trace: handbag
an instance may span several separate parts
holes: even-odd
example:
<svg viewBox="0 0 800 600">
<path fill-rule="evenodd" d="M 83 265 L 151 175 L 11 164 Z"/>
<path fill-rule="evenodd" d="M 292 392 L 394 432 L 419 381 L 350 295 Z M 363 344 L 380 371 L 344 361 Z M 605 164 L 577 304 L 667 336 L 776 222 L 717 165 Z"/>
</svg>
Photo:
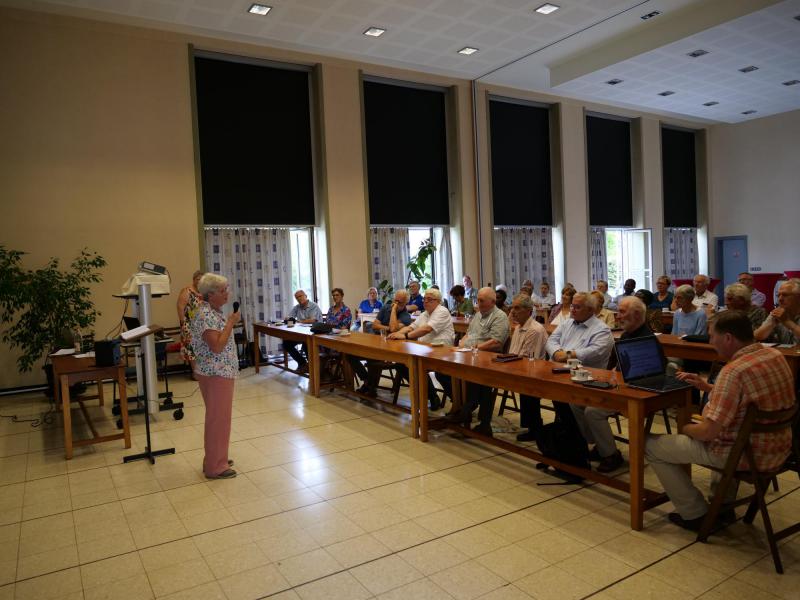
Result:
<svg viewBox="0 0 800 600">
<path fill-rule="evenodd" d="M 314 322 L 309 330 L 313 333 L 326 334 L 333 332 L 333 327 L 331 324 L 323 322 Z"/>
</svg>

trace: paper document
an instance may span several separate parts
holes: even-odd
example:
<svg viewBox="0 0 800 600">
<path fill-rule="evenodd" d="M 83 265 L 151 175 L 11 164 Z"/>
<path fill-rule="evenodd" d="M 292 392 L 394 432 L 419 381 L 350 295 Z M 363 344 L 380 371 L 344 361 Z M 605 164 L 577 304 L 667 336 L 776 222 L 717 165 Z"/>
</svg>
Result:
<svg viewBox="0 0 800 600">
<path fill-rule="evenodd" d="M 69 348 L 67 349 L 61 349 L 51 354 L 51 356 L 58 356 L 71 355 L 75 353 L 75 349 L 73 348 Z"/>
<path fill-rule="evenodd" d="M 123 332 L 120 334 L 123 340 L 128 340 L 146 333 L 149 331 L 149 327 L 145 325 L 141 325 L 130 330 Z"/>
<path fill-rule="evenodd" d="M 90 351 L 82 354 L 77 354 L 76 353 L 75 358 L 93 358 L 95 357 L 95 353 L 94 351 Z"/>
</svg>

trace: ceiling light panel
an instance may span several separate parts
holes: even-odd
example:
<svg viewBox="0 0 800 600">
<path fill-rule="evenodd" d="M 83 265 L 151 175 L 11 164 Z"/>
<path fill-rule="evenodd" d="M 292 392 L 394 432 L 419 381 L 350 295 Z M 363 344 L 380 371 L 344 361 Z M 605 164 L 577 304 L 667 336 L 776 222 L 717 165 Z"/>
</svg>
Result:
<svg viewBox="0 0 800 600">
<path fill-rule="evenodd" d="M 753 72 L 759 69 L 759 67 L 752 65 L 738 69 L 740 73 L 748 73 Z"/>
<path fill-rule="evenodd" d="M 469 56 L 478 52 L 478 48 L 471 47 L 467 46 L 459 50 L 458 53 L 464 55 Z"/>
<path fill-rule="evenodd" d="M 612 79 L 605 82 L 606 84 L 614 86 L 619 84 L 623 82 L 623 80 L 622 79 L 618 79 L 614 78 L 616 79 Z"/>
<path fill-rule="evenodd" d="M 665 97 L 670 96 L 676 94 L 674 93 L 676 92 L 667 90 L 668 91 L 666 91 L 661 92 L 657 95 Z"/>
<path fill-rule="evenodd" d="M 640 18 L 643 20 L 648 20 L 653 18 L 661 14 L 661 12 L 656 10 L 641 16 Z"/>
<path fill-rule="evenodd" d="M 687 56 L 694 58 L 699 58 L 697 57 L 703 56 L 710 53 L 707 51 L 702 49 L 698 49 L 687 54 Z"/>
<path fill-rule="evenodd" d="M 703 106 L 709 107 L 718 105 L 720 103 L 716 101 L 708 101 L 710 102 L 703 103 Z"/>
<path fill-rule="evenodd" d="M 546 3 L 535 9 L 535 12 L 545 15 L 551 14 L 559 9 L 560 7 L 556 5 L 548 3 Z"/>
<path fill-rule="evenodd" d="M 374 27 L 370 27 L 363 32 L 363 35 L 371 37 L 379 37 L 385 33 L 387 30 L 382 28 L 373 26 Z"/>
<path fill-rule="evenodd" d="M 272 8 L 271 6 L 260 4 L 252 4 L 248 10 L 249 13 L 261 16 L 264 16 L 268 14 Z"/>
</svg>

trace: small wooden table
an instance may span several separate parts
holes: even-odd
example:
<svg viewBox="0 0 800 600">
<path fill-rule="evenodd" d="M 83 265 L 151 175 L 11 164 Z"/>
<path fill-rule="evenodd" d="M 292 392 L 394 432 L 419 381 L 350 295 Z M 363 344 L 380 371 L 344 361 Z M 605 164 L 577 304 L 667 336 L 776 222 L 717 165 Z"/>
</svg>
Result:
<svg viewBox="0 0 800 600">
<path fill-rule="evenodd" d="M 457 352 L 449 348 L 435 348 L 427 355 L 420 355 L 418 368 L 419 398 L 426 398 L 428 379 L 425 375 L 428 371 L 440 372 L 452 377 L 486 386 L 579 405 L 596 407 L 621 413 L 629 419 L 629 483 L 593 471 L 559 463 L 531 450 L 506 441 L 481 435 L 472 431 L 462 430 L 467 434 L 478 438 L 485 442 L 581 476 L 587 479 L 630 493 L 631 529 L 640 530 L 643 525 L 643 512 L 666 501 L 665 495 L 645 489 L 643 480 L 645 433 L 645 423 L 647 416 L 668 407 L 677 406 L 679 426 L 688 422 L 691 414 L 691 394 L 689 388 L 658 394 L 630 388 L 621 383 L 617 389 L 605 390 L 585 387 L 571 382 L 569 374 L 553 374 L 551 368 L 564 365 L 543 360 L 532 362 L 524 359 L 505 363 L 492 362 L 495 352 L 480 352 L 474 358 L 471 353 Z M 428 406 L 422 401 L 419 405 L 420 437 L 424 443 L 428 437 Z M 608 380 L 610 372 L 598 369 L 589 369 L 595 378 Z M 454 389 L 459 385 L 454 381 Z"/>
<path fill-rule="evenodd" d="M 310 352 L 313 365 L 309 370 L 312 393 L 318 397 L 320 392 L 319 363 L 319 349 L 323 347 L 332 349 L 344 354 L 370 359 L 394 362 L 406 366 L 409 373 L 409 388 L 411 400 L 412 436 L 416 438 L 419 434 L 418 419 L 420 405 L 425 403 L 427 415 L 427 396 L 419 398 L 417 392 L 418 387 L 417 358 L 431 353 L 435 349 L 428 345 L 412 341 L 385 339 L 378 335 L 353 332 L 348 335 L 319 334 L 313 336 L 314 350 Z"/>
<path fill-rule="evenodd" d="M 121 439 L 125 441 L 125 448 L 130 448 L 131 444 L 124 364 L 105 367 L 96 366 L 94 357 L 79 358 L 69 355 L 51 357 L 53 369 L 56 407 L 61 402 L 63 416 L 65 451 L 65 459 L 71 459 L 73 455 L 73 446 L 81 446 Z M 104 403 L 102 382 L 108 378 L 115 379 L 119 385 L 120 399 L 119 403 L 123 428 L 122 433 L 100 436 L 95 428 L 83 402 L 90 399 L 99 399 L 101 407 Z M 92 432 L 93 438 L 73 441 L 72 432 L 70 386 L 77 383 L 96 381 L 98 390 L 97 395 L 79 397 L 73 400 L 78 402 L 87 424 Z"/>
</svg>

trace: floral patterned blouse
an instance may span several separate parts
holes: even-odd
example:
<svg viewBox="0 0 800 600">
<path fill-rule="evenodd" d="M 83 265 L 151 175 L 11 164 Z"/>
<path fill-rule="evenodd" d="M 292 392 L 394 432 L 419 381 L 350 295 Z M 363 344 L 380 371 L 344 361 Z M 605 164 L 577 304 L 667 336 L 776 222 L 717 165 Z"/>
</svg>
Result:
<svg viewBox="0 0 800 600">
<path fill-rule="evenodd" d="M 223 331 L 226 323 L 223 314 L 212 307 L 206 302 L 200 302 L 194 312 L 190 327 L 192 339 L 192 344 L 195 355 L 195 373 L 206 376 L 215 376 L 234 379 L 238 375 L 239 366 L 233 334 L 231 334 L 223 351 L 219 353 L 214 353 L 203 338 L 203 333 L 207 330 Z"/>
<path fill-rule="evenodd" d="M 192 344 L 190 324 L 199 304 L 203 302 L 202 296 L 195 292 L 189 287 L 189 294 L 187 303 L 184 309 L 184 317 L 180 326 L 181 346 L 180 351 L 185 362 L 190 362 L 195 360 L 195 355 Z"/>
<path fill-rule="evenodd" d="M 347 306 L 343 305 L 338 311 L 335 311 L 333 306 L 331 306 L 326 316 L 327 323 L 331 324 L 334 328 L 345 329 L 350 329 L 352 318 L 351 310 Z"/>
</svg>

